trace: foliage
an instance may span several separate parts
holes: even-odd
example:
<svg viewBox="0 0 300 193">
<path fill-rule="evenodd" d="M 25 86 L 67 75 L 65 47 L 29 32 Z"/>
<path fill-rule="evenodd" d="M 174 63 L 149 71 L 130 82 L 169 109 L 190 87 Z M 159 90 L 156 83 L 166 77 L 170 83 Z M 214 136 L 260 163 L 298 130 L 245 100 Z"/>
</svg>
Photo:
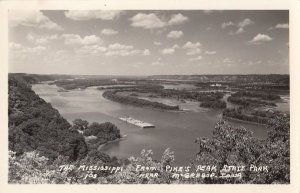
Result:
<svg viewBox="0 0 300 193">
<path fill-rule="evenodd" d="M 88 123 L 89 125 L 88 121 L 80 119 L 75 119 L 73 122 L 72 130 L 73 129 L 74 129 L 82 131 L 87 129 L 88 127 Z"/>
<path fill-rule="evenodd" d="M 253 122 L 261 124 L 267 124 L 269 120 L 270 117 L 268 118 L 264 116 L 259 116 L 262 115 L 266 115 L 262 113 L 258 113 L 258 111 L 253 112 L 253 114 L 249 115 L 244 113 L 241 108 L 236 108 L 238 109 L 225 109 L 222 114 L 224 118 L 231 118 L 240 120 L 244 121 Z"/>
<path fill-rule="evenodd" d="M 234 104 L 241 105 L 244 107 L 249 107 L 266 106 L 276 106 L 276 104 L 272 102 L 269 102 L 261 100 L 247 98 L 241 97 L 242 98 L 238 97 L 230 96 L 227 100 L 232 103 Z"/>
<path fill-rule="evenodd" d="M 200 107 L 210 108 L 217 109 L 222 108 L 226 108 L 226 102 L 224 101 L 217 100 L 215 101 L 207 101 L 200 103 Z"/>
<path fill-rule="evenodd" d="M 106 143 L 110 141 L 116 140 L 121 138 L 120 130 L 113 124 L 109 122 L 102 123 L 100 124 L 96 122 L 95 122 L 91 124 L 90 124 L 86 130 L 84 130 L 83 135 L 87 137 L 86 138 L 87 143 L 89 147 L 90 150 L 95 149 L 96 149 L 101 145 Z M 89 136 L 94 136 L 93 138 L 89 138 Z M 87 139 L 91 139 L 89 140 L 87 140 Z"/>
<path fill-rule="evenodd" d="M 37 152 L 33 151 L 31 152 L 27 152 L 17 157 L 15 152 L 9 151 L 9 166 L 8 181 L 9 183 L 28 184 L 53 184 L 68 183 L 67 172 L 58 172 L 54 166 L 56 164 L 50 165 L 49 163 L 49 159 L 43 156 L 40 156 Z"/>
<path fill-rule="evenodd" d="M 281 99 L 279 95 L 271 94 L 272 93 L 260 92 L 254 92 L 244 91 L 241 91 L 237 92 L 231 95 L 231 96 L 236 97 L 244 97 L 259 98 L 263 100 L 277 100 Z"/>
<path fill-rule="evenodd" d="M 83 137 L 76 131 L 68 129 L 72 126 L 58 113 L 57 109 L 53 109 L 51 105 L 47 103 L 32 91 L 30 85 L 20 77 L 11 76 L 9 79 L 9 149 L 13 151 L 19 156 L 25 152 L 37 150 L 41 155 L 45 156 L 51 160 L 53 160 L 60 155 L 68 156 L 70 159 L 74 160 L 83 158 L 87 152 L 87 147 Z"/>
<path fill-rule="evenodd" d="M 106 91 L 103 93 L 103 97 L 110 99 L 110 100 L 122 103 L 129 104 L 141 107 L 148 107 L 160 109 L 165 110 L 179 110 L 179 106 L 172 106 L 157 102 L 154 102 L 138 98 L 130 96 L 122 96 L 117 94 L 118 91 L 116 90 L 114 91 Z"/>
<path fill-rule="evenodd" d="M 243 177 L 241 178 L 218 179 L 209 180 L 209 183 L 256 183 L 260 184 L 267 183 L 265 184 L 276 183 L 289 183 L 290 178 L 289 177 L 290 158 L 289 149 L 289 128 L 290 130 L 289 121 L 289 115 L 279 115 L 269 123 L 268 127 L 270 130 L 268 138 L 265 140 L 260 140 L 253 137 L 253 133 L 242 127 L 234 127 L 229 125 L 223 121 L 218 122 L 213 132 L 213 137 L 209 139 L 207 138 L 200 138 L 196 141 L 199 145 L 200 149 L 198 153 L 198 162 L 202 164 L 222 166 L 223 165 L 244 165 L 249 168 L 251 164 L 268 167 L 268 172 L 262 173 L 254 173 L 247 170 L 243 172 Z"/>
</svg>

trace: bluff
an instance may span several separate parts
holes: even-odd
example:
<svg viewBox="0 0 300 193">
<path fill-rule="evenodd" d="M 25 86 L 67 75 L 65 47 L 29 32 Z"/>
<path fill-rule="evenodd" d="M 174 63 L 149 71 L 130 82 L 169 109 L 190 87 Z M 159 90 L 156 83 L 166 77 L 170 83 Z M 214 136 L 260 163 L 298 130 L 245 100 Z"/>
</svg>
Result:
<svg viewBox="0 0 300 193">
<path fill-rule="evenodd" d="M 83 158 L 87 155 L 88 149 L 83 136 L 76 131 L 71 129 L 71 125 L 60 115 L 58 111 L 32 91 L 30 83 L 27 79 L 25 79 L 21 76 L 17 76 L 10 73 L 8 82 L 9 90 L 8 110 L 9 122 L 8 126 L 9 140 L 9 150 L 16 152 L 17 155 L 21 155 L 26 152 L 37 151 L 42 155 L 47 157 L 51 160 L 55 159 L 60 155 L 67 156 L 72 161 Z"/>
</svg>

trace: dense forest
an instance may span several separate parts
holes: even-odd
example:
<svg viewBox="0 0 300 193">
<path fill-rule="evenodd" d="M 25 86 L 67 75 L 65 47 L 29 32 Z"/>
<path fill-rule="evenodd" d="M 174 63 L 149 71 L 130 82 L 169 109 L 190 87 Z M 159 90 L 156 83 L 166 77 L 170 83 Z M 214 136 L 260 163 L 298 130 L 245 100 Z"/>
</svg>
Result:
<svg viewBox="0 0 300 193">
<path fill-rule="evenodd" d="M 214 100 L 216 101 L 207 101 L 200 103 L 200 107 L 208 108 L 219 109 L 226 108 L 226 102 L 224 101 L 218 100 Z"/>
<path fill-rule="evenodd" d="M 264 92 L 254 92 L 244 91 L 241 91 L 234 93 L 230 96 L 235 97 L 244 97 L 259 98 L 263 100 L 277 100 L 281 99 L 279 95 L 272 94 Z"/>
<path fill-rule="evenodd" d="M 9 76 L 9 106 L 8 110 L 9 120 L 9 149 L 17 153 L 15 155 L 20 155 L 26 152 L 35 150 L 39 151 L 41 155 L 44 155 L 53 160 L 60 155 L 68 156 L 72 160 L 76 160 L 84 157 L 87 153 L 87 146 L 82 135 L 78 134 L 78 132 L 70 130 L 71 125 L 61 116 L 57 110 L 52 108 L 51 104 L 47 103 L 32 91 L 30 84 L 20 77 L 16 76 Z"/>
<path fill-rule="evenodd" d="M 130 104 L 135 106 L 144 107 L 149 107 L 164 110 L 180 110 L 178 105 L 176 106 L 172 106 L 157 102 L 153 102 L 148 100 L 141 99 L 131 96 L 122 96 L 117 94 L 118 90 L 113 90 L 115 91 L 106 91 L 103 93 L 103 97 L 110 99 L 110 100 L 126 104 Z"/>
<path fill-rule="evenodd" d="M 257 99 L 248 98 L 244 97 L 239 97 L 229 96 L 227 100 L 232 103 L 235 104 L 240 105 L 246 108 L 246 107 L 250 107 L 267 106 L 276 106 L 276 104 L 272 102 L 265 101 Z"/>
<path fill-rule="evenodd" d="M 187 178 L 184 174 L 174 179 L 173 172 L 165 169 L 170 166 L 174 166 L 176 152 L 166 149 L 159 160 L 152 159 L 152 150 L 142 150 L 140 156 L 128 158 L 124 160 L 109 156 L 98 150 L 99 145 L 121 138 L 120 130 L 114 125 L 110 123 L 89 123 L 85 120 L 75 119 L 72 124 L 66 121 L 52 105 L 47 103 L 32 91 L 30 78 L 26 80 L 20 76 L 9 75 L 9 104 L 8 108 L 9 122 L 8 128 L 9 138 L 9 183 L 31 184 L 35 183 L 74 184 L 168 184 L 173 183 L 192 184 L 254 183 L 258 184 L 285 183 L 290 183 L 290 115 L 277 112 L 251 111 L 250 116 L 265 118 L 265 122 L 268 135 L 267 139 L 257 139 L 252 132 L 243 127 L 233 126 L 222 120 L 217 122 L 212 132 L 212 136 L 208 138 L 191 139 L 199 146 L 199 151 L 195 153 L 195 160 L 189 164 L 191 171 L 198 165 L 216 165 L 219 169 L 226 165 L 244 165 L 248 168 L 251 164 L 268 167 L 268 172 L 252 172 L 248 170 L 242 172 L 243 178 Z M 114 173 L 107 170 L 91 170 L 87 172 L 73 169 L 83 165 L 104 165 L 108 167 L 120 167 L 124 169 Z M 135 169 L 141 165 L 155 168 L 158 176 L 154 178 L 146 178 L 143 171 Z M 225 110 L 226 116 L 235 115 L 238 110 Z M 219 100 L 222 95 L 217 94 L 214 98 Z M 221 176 L 221 170 L 216 174 Z M 63 165 L 65 169 L 58 169 Z M 210 94 L 206 94 L 208 99 Z"/>
<path fill-rule="evenodd" d="M 94 123 L 90 124 L 86 121 L 78 119 L 74 121 L 72 125 L 63 118 L 56 109 L 52 108 L 51 104 L 47 103 L 32 91 L 31 86 L 28 81 L 21 76 L 9 75 L 9 101 L 8 114 L 9 118 L 8 133 L 9 149 L 17 160 L 18 159 L 28 155 L 28 152 L 35 152 L 35 154 L 45 158 L 44 161 L 47 160 L 47 164 L 52 164 L 62 157 L 64 158 L 65 163 L 75 162 L 86 158 L 93 159 L 94 156 L 99 157 L 109 163 L 115 165 L 115 158 L 111 158 L 103 153 L 97 151 L 97 146 L 121 137 L 119 129 L 114 125 L 110 123 L 102 123 L 104 124 Z M 18 179 L 12 179 L 11 182 L 14 183 L 19 182 L 22 176 L 13 176 Z M 19 172 L 14 168 L 10 168 L 10 175 L 13 175 L 12 171 Z M 92 141 L 87 139 L 92 135 L 96 136 Z M 83 131 L 83 135 L 78 132 Z"/>
</svg>

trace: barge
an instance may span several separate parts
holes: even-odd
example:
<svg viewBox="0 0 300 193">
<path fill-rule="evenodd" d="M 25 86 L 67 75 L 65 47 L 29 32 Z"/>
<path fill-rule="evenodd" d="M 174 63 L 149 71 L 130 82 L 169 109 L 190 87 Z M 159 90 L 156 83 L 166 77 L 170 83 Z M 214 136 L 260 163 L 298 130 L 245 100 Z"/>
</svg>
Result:
<svg viewBox="0 0 300 193">
<path fill-rule="evenodd" d="M 153 128 L 156 127 L 152 124 L 148 123 L 138 120 L 135 119 L 131 117 L 120 117 L 120 121 L 121 120 L 134 125 L 142 128 Z"/>
</svg>

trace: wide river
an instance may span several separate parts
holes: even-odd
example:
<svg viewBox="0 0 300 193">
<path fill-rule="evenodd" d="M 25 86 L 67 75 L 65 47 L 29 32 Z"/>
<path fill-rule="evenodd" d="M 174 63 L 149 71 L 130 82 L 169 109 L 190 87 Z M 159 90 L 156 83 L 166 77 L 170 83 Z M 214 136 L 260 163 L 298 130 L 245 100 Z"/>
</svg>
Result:
<svg viewBox="0 0 300 193">
<path fill-rule="evenodd" d="M 175 165 L 186 164 L 194 158 L 198 150 L 198 145 L 194 142 L 197 137 L 210 137 L 215 124 L 221 117 L 221 111 L 212 110 L 200 111 L 193 111 L 181 113 L 175 112 L 165 112 L 157 110 L 135 107 L 130 105 L 126 105 L 111 101 L 102 97 L 103 92 L 93 87 L 88 88 L 84 90 L 74 90 L 67 92 L 56 92 L 59 88 L 54 85 L 50 85 L 46 84 L 37 84 L 32 86 L 33 90 L 42 98 L 47 102 L 50 102 L 62 115 L 65 118 L 70 122 L 77 118 L 85 119 L 90 122 L 110 122 L 116 125 L 120 130 L 122 135 L 126 136 L 123 140 L 105 145 L 101 150 L 110 155 L 125 158 L 132 156 L 139 156 L 142 149 L 150 149 L 154 151 L 153 159 L 161 159 L 162 154 L 165 149 L 169 148 L 175 152 Z M 252 131 L 256 137 L 263 138 L 267 137 L 267 129 L 261 125 L 236 122 L 231 124 L 243 126 Z M 143 129 L 124 122 L 119 119 L 119 117 L 130 116 L 136 119 L 144 121 L 155 125 L 155 128 Z"/>
</svg>

